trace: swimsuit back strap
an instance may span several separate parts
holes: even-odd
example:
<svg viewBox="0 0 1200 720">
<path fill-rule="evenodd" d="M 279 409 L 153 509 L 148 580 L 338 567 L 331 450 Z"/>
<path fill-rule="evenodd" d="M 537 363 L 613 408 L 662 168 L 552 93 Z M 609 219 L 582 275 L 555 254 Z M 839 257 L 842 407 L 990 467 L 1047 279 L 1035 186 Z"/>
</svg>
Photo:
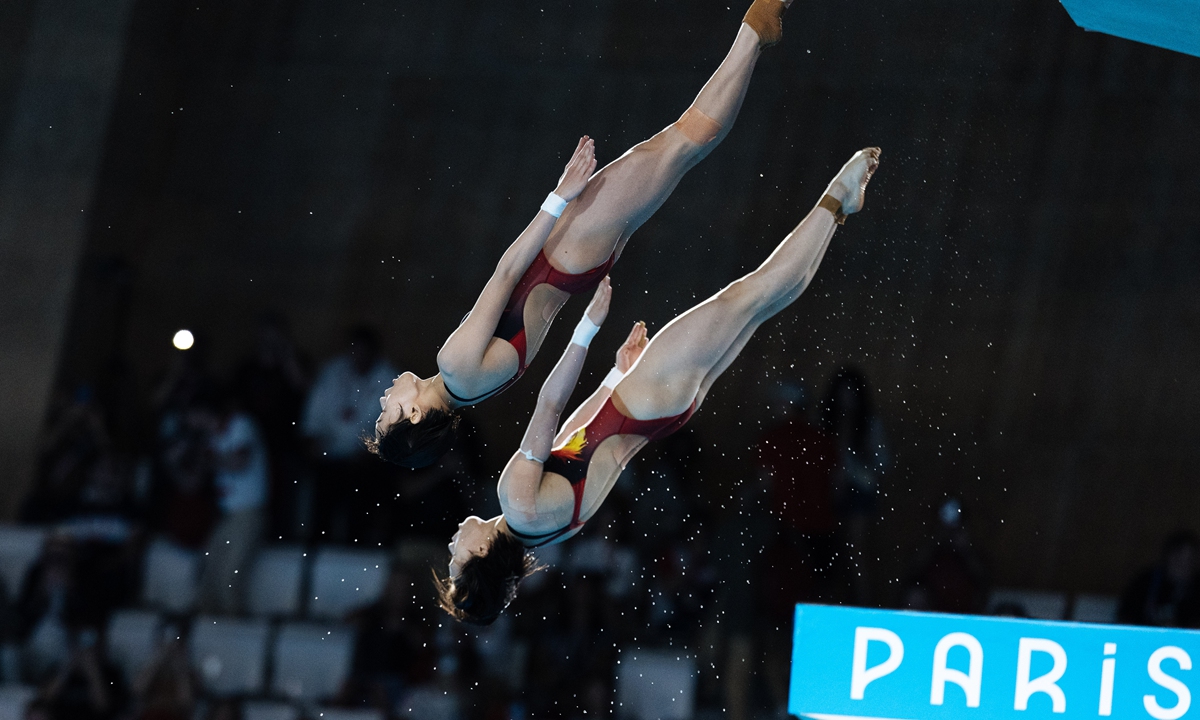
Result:
<svg viewBox="0 0 1200 720">
<path fill-rule="evenodd" d="M 451 390 L 448 384 L 443 383 L 447 393 L 457 401 L 466 405 L 473 405 L 483 400 L 502 392 L 514 383 L 520 376 L 520 371 L 518 374 L 498 387 L 473 398 L 465 398 L 458 395 Z"/>
<path fill-rule="evenodd" d="M 541 547 L 559 538 L 571 529 L 569 526 L 553 532 L 540 534 L 529 534 L 523 533 L 509 526 L 508 531 L 521 540 L 526 547 L 531 549 Z M 531 544 L 529 541 L 536 541 Z"/>
</svg>

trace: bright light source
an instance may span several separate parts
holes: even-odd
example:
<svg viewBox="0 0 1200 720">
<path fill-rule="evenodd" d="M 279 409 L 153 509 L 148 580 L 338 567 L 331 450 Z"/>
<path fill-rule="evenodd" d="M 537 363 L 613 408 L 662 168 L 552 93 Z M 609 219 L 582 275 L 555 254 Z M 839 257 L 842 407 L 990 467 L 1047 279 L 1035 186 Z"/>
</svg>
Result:
<svg viewBox="0 0 1200 720">
<path fill-rule="evenodd" d="M 180 350 L 188 350 L 194 345 L 194 337 L 191 331 L 186 329 L 178 330 L 173 337 L 173 343 L 174 347 Z"/>
</svg>

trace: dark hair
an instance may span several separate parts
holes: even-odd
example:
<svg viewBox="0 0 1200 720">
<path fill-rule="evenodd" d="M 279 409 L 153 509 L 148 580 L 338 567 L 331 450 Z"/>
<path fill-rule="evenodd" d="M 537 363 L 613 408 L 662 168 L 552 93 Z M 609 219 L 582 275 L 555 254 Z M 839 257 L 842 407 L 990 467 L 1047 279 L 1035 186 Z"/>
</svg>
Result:
<svg viewBox="0 0 1200 720">
<path fill-rule="evenodd" d="M 460 415 L 436 407 L 426 412 L 419 423 L 414 424 L 406 418 L 402 418 L 376 437 L 365 441 L 368 450 L 387 461 L 409 469 L 419 469 L 432 464 L 448 451 L 456 438 Z"/>
<path fill-rule="evenodd" d="M 849 412 L 853 411 L 853 449 L 855 453 L 864 452 L 869 441 L 869 433 L 874 411 L 866 378 L 862 371 L 852 366 L 846 366 L 837 371 L 831 381 L 820 410 L 820 423 L 827 432 L 834 433 L 838 431 L 841 418 Z M 838 393 L 841 388 L 849 389 L 857 399 L 854 409 L 843 407 Z"/>
<path fill-rule="evenodd" d="M 534 559 L 521 542 L 507 532 L 499 531 L 484 554 L 473 557 L 462 566 L 457 577 L 442 578 L 434 574 L 439 606 L 458 621 L 481 626 L 491 625 L 515 597 L 519 582 L 538 569 Z"/>
</svg>

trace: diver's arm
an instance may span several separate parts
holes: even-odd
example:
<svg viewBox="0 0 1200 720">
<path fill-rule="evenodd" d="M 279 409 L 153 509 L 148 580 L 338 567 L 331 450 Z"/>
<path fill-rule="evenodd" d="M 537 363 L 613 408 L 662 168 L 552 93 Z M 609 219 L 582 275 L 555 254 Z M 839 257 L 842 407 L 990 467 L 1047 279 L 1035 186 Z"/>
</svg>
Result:
<svg viewBox="0 0 1200 720">
<path fill-rule="evenodd" d="M 603 404 L 611 395 L 622 377 L 627 374 L 647 344 L 647 331 L 644 323 L 639 321 L 635 324 L 626 340 L 618 350 L 614 369 L 596 391 L 575 410 L 563 425 L 554 441 L 554 446 L 560 445 L 595 415 Z"/>
<path fill-rule="evenodd" d="M 493 276 L 508 282 L 510 291 L 541 251 L 558 217 L 545 209 L 540 209 L 533 220 L 506 251 L 500 260 Z M 596 166 L 593 140 L 585 136 L 580 139 L 553 193 L 568 203 L 580 195 L 585 188 Z"/>
<path fill-rule="evenodd" d="M 587 345 L 590 341 L 590 336 L 581 344 L 579 338 L 581 330 L 577 328 L 576 334 L 545 381 L 540 391 L 535 409 L 520 447 L 520 452 L 542 463 L 549 456 L 560 417 L 575 388 L 587 354 Z M 591 325 L 593 331 L 601 325 L 607 315 L 611 296 L 611 281 L 606 277 L 600 282 L 583 318 Z M 580 327 L 584 327 L 586 323 L 581 320 Z"/>
<path fill-rule="evenodd" d="M 611 284 L 607 276 L 597 288 L 584 316 L 588 323 L 581 322 L 572 340 L 542 386 L 535 409 L 519 448 L 502 471 L 497 490 L 506 513 L 519 512 L 522 522 L 530 522 L 537 516 L 537 502 L 544 476 L 543 463 L 549 458 L 555 431 L 560 416 L 575 387 L 586 356 L 590 337 L 578 342 L 589 326 L 593 334 L 606 317 L 611 296 Z"/>
<path fill-rule="evenodd" d="M 457 363 L 476 368 L 482 361 L 490 340 L 493 336 L 500 317 L 516 285 L 542 250 L 558 217 L 541 208 L 529 225 L 506 250 L 466 319 L 450 336 L 442 348 L 449 353 L 439 353 L 439 364 L 445 371 Z M 579 142 L 554 191 L 562 200 L 569 202 L 582 192 L 595 168 L 594 141 L 584 135 Z"/>
</svg>

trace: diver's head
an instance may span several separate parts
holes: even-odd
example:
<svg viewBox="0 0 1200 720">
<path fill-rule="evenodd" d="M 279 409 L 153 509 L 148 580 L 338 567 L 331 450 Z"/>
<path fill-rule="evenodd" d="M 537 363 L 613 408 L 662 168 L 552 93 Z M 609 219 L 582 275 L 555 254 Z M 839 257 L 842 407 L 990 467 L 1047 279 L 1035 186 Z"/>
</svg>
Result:
<svg viewBox="0 0 1200 720">
<path fill-rule="evenodd" d="M 443 579 L 435 576 L 439 605 L 456 620 L 477 625 L 490 625 L 515 597 L 519 582 L 534 570 L 534 560 L 521 542 L 508 531 L 502 515 L 487 520 L 472 516 L 463 521 L 448 547 L 451 553 L 448 576 Z"/>
<path fill-rule="evenodd" d="M 460 416 L 452 410 L 446 400 L 444 386 L 439 381 L 439 376 L 422 379 L 409 371 L 398 376 L 380 399 L 381 413 L 376 421 L 375 436 L 366 442 L 368 449 L 385 460 L 409 469 L 416 469 L 430 465 L 448 451 L 455 439 Z"/>
</svg>

